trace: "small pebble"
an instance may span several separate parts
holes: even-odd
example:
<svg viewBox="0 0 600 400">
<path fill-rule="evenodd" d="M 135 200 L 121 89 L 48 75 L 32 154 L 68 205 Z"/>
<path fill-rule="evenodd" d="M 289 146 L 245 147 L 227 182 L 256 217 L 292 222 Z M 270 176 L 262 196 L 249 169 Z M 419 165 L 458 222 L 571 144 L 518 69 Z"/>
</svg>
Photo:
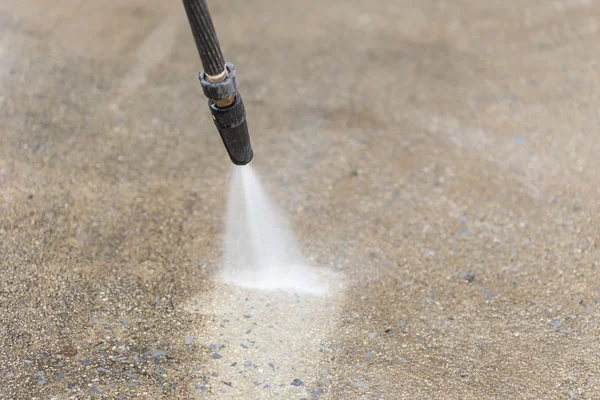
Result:
<svg viewBox="0 0 600 400">
<path fill-rule="evenodd" d="M 222 357 L 219 353 L 213 353 L 211 357 L 216 360 L 219 359 L 223 358 Z"/>
<path fill-rule="evenodd" d="M 473 272 L 467 271 L 469 272 L 464 272 L 460 274 L 460 279 L 465 280 L 469 283 L 472 283 L 474 280 L 475 276 Z"/>
<path fill-rule="evenodd" d="M 292 386 L 304 386 L 304 384 L 300 379 L 296 378 L 297 379 L 294 379 L 291 383 Z"/>
</svg>

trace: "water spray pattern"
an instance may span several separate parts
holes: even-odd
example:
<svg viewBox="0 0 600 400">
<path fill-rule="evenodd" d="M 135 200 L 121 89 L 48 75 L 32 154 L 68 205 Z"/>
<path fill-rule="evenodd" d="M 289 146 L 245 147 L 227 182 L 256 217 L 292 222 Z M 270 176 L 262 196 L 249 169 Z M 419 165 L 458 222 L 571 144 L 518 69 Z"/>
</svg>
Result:
<svg viewBox="0 0 600 400">
<path fill-rule="evenodd" d="M 323 295 L 326 291 L 325 283 L 320 282 L 315 270 L 306 264 L 285 219 L 279 209 L 272 203 L 252 167 L 248 165 L 243 167 L 233 166 L 227 208 L 224 264 L 221 276 L 225 282 L 243 287 L 267 290 L 282 290 L 294 292 L 302 292 Z"/>
</svg>

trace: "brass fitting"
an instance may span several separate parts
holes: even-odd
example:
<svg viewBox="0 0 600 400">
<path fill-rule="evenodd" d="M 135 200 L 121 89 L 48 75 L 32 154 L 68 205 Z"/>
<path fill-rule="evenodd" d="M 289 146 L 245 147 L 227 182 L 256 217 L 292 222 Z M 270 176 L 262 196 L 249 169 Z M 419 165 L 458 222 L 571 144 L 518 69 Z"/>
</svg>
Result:
<svg viewBox="0 0 600 400">
<path fill-rule="evenodd" d="M 217 75 L 213 75 L 205 74 L 207 80 L 212 83 L 218 83 L 223 81 L 228 76 L 227 67 L 221 73 Z M 214 104 L 219 107 L 226 107 L 230 105 L 234 102 L 235 98 L 235 93 L 230 96 L 226 98 L 217 100 L 211 99 Z"/>
</svg>

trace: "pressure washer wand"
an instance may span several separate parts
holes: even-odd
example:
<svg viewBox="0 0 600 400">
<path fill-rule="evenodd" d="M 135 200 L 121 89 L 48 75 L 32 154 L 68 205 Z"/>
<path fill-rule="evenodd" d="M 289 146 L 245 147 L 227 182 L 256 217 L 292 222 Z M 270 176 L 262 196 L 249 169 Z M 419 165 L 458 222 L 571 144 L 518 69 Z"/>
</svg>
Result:
<svg viewBox="0 0 600 400">
<path fill-rule="evenodd" d="M 244 105 L 238 89 L 238 83 L 234 67 L 230 62 L 225 63 L 209 11 L 205 0 L 183 0 L 184 5 L 194 38 L 201 60 L 204 69 L 199 74 L 199 79 L 204 93 L 207 98 L 212 117 L 232 162 L 237 165 L 245 165 L 253 159 L 253 153 L 249 136 Z"/>
</svg>

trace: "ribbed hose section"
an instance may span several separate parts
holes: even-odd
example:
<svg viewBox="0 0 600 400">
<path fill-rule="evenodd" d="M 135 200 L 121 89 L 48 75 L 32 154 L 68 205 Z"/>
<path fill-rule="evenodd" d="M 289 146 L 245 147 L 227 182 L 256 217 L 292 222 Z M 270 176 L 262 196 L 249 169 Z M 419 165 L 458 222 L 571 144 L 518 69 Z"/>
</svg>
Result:
<svg viewBox="0 0 600 400">
<path fill-rule="evenodd" d="M 209 12 L 206 0 L 183 0 L 183 2 L 195 41 L 201 60 L 205 72 L 209 75 L 217 75 L 224 71 L 225 67 L 224 59 L 216 34 Z"/>
</svg>

